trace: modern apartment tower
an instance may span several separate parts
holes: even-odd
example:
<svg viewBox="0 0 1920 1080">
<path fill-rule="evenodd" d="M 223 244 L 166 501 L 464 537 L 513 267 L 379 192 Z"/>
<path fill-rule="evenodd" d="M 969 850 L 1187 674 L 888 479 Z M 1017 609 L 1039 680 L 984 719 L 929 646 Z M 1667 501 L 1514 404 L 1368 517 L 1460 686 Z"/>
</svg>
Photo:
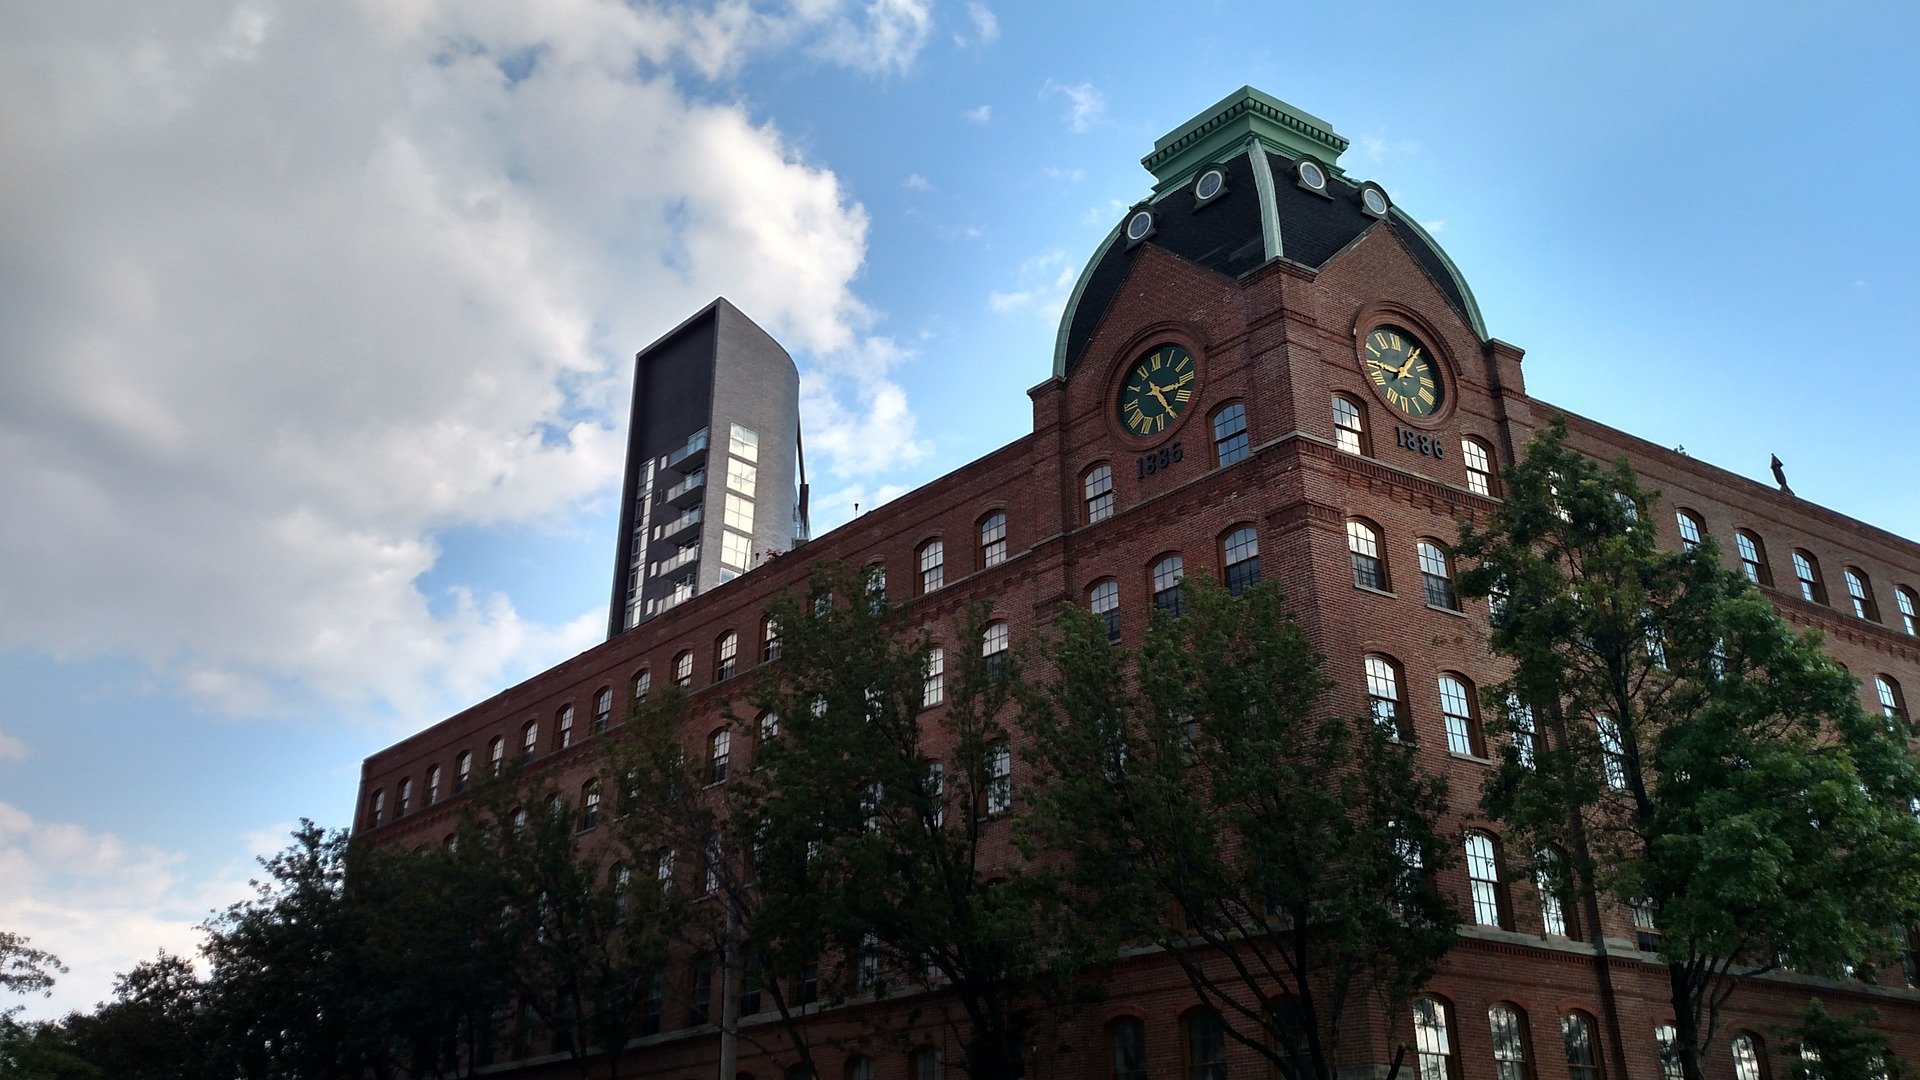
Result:
<svg viewBox="0 0 1920 1080">
<path fill-rule="evenodd" d="M 770 335 L 724 298 L 719 298 L 637 354 L 618 546 L 616 553 L 609 618 L 610 638 L 749 570 L 807 538 L 806 493 L 798 410 L 798 374 L 791 357 Z"/>
</svg>

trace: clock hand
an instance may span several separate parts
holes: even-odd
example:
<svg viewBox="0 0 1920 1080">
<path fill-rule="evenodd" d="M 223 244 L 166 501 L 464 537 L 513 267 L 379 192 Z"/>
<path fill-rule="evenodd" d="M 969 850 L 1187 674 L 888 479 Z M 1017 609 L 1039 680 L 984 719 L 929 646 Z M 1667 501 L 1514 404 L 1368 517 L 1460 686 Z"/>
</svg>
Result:
<svg viewBox="0 0 1920 1080">
<path fill-rule="evenodd" d="M 1407 377 L 1411 369 L 1418 359 L 1420 350 L 1417 347 L 1409 352 L 1407 360 L 1405 364 L 1397 370 L 1395 377 L 1397 379 Z"/>
<path fill-rule="evenodd" d="M 1150 378 L 1147 382 L 1147 387 L 1150 394 L 1157 400 L 1166 411 L 1170 413 L 1174 411 L 1171 405 L 1164 396 L 1161 388 L 1155 383 Z"/>
</svg>

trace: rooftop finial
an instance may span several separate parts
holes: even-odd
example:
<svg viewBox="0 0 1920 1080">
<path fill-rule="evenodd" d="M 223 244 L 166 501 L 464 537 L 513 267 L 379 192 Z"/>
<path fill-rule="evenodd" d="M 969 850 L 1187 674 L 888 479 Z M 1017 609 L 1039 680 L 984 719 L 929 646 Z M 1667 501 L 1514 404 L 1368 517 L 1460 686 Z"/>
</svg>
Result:
<svg viewBox="0 0 1920 1080">
<path fill-rule="evenodd" d="M 1785 477 L 1783 462 L 1776 455 L 1772 455 L 1770 465 L 1774 478 L 1779 489 L 1786 494 L 1794 494 Z"/>
</svg>

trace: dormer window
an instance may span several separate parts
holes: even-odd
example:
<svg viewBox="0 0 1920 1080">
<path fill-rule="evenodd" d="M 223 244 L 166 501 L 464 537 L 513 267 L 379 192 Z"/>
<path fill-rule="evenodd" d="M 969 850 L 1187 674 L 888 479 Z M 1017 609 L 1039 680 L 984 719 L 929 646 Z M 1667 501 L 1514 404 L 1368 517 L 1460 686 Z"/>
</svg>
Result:
<svg viewBox="0 0 1920 1080">
<path fill-rule="evenodd" d="M 1154 214 L 1150 209 L 1139 209 L 1129 217 L 1125 227 L 1125 235 L 1129 244 L 1137 244 L 1153 234 L 1155 225 Z"/>
<path fill-rule="evenodd" d="M 1366 213 L 1377 218 L 1384 218 L 1389 212 L 1390 204 L 1383 190 L 1377 185 L 1369 183 L 1361 189 L 1361 207 Z"/>
<path fill-rule="evenodd" d="M 1196 209 L 1209 203 L 1224 193 L 1226 189 L 1224 169 L 1214 167 L 1203 171 L 1194 183 L 1193 192 L 1196 204 Z"/>
<path fill-rule="evenodd" d="M 1298 185 L 1311 191 L 1321 194 L 1326 194 L 1327 182 L 1327 175 L 1323 167 L 1317 162 L 1310 159 L 1302 159 L 1296 164 L 1295 171 Z"/>
</svg>

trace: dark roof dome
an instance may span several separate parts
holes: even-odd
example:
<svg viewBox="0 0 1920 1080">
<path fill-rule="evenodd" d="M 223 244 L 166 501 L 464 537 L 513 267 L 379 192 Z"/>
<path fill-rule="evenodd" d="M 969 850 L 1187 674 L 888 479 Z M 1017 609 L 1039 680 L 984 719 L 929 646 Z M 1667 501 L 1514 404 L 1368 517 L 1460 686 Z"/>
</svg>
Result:
<svg viewBox="0 0 1920 1080">
<path fill-rule="evenodd" d="M 1149 243 L 1199 266 L 1236 279 L 1280 258 L 1317 269 L 1375 225 L 1391 229 L 1482 340 L 1489 338 L 1476 303 L 1462 275 L 1431 236 L 1411 217 L 1395 206 L 1377 184 L 1348 177 L 1337 162 L 1349 143 L 1322 120 L 1245 86 L 1163 138 L 1141 162 L 1157 179 L 1152 195 L 1128 210 L 1084 268 L 1063 314 L 1056 341 L 1054 375 L 1062 378 L 1073 369 L 1141 247 Z"/>
</svg>

